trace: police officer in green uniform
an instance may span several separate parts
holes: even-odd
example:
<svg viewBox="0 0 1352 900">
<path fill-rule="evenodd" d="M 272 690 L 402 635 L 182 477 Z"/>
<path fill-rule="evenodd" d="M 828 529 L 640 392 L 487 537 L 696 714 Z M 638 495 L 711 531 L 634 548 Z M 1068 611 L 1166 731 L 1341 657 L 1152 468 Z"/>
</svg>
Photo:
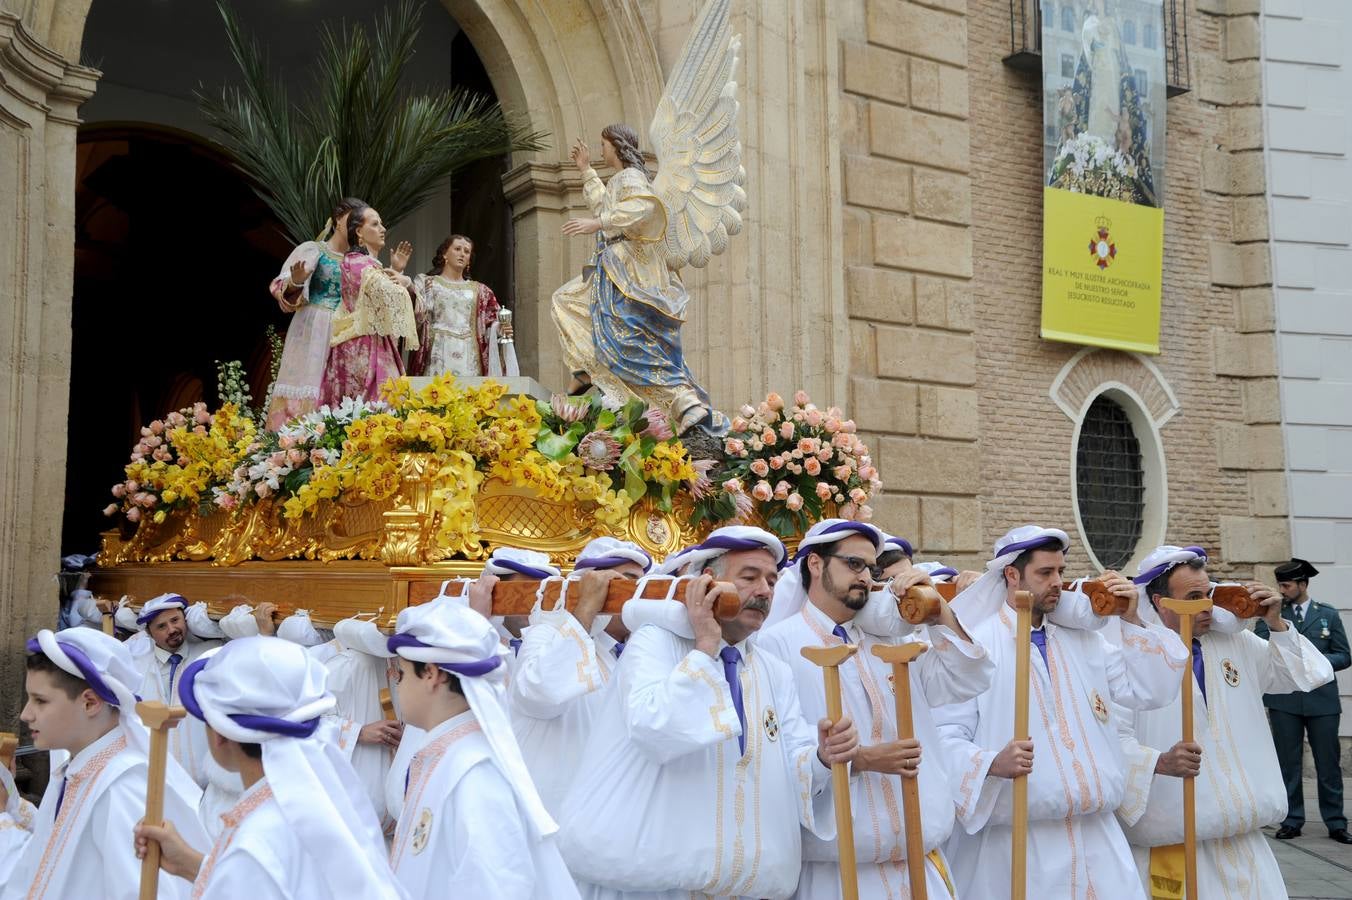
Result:
<svg viewBox="0 0 1352 900">
<path fill-rule="evenodd" d="M 1338 730 L 1341 705 L 1336 680 L 1309 692 L 1264 695 L 1275 745 L 1288 796 L 1288 813 L 1275 837 L 1285 840 L 1300 836 L 1305 817 L 1302 778 L 1303 741 L 1307 733 L 1317 774 L 1320 814 L 1332 840 L 1352 845 L 1344 813 Z M 1352 666 L 1348 640 L 1337 608 L 1313 601 L 1308 594 L 1308 582 L 1319 573 L 1308 561 L 1294 558 L 1274 571 L 1284 601 L 1282 616 L 1327 657 L 1335 671 Z M 1254 630 L 1263 638 L 1269 635 L 1261 619 Z"/>
</svg>

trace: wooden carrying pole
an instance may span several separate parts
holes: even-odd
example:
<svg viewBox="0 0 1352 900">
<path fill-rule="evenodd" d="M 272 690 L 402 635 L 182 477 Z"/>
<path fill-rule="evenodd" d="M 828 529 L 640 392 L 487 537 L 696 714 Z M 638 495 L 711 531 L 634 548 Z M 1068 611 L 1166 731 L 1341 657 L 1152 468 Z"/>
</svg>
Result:
<svg viewBox="0 0 1352 900">
<path fill-rule="evenodd" d="M 18 745 L 18 735 L 13 733 L 0 732 L 0 768 L 5 768 L 13 771 L 14 763 Z"/>
<path fill-rule="evenodd" d="M 1029 722 L 1029 709 L 1032 594 L 1027 591 L 1016 591 L 1014 600 L 1017 617 L 1015 636 L 1016 666 L 1015 683 L 1014 741 L 1026 741 L 1030 739 Z M 1013 781 L 1012 844 L 1011 867 L 1011 900 L 1025 900 L 1027 887 L 1027 818 L 1028 814 L 1027 775 L 1019 775 Z"/>
<path fill-rule="evenodd" d="M 1191 776 L 1183 779 L 1184 844 L 1186 896 L 1191 900 L 1198 899 L 1197 869 L 1195 781 Z M 1193 634 L 1193 622 L 1195 616 L 1210 609 L 1213 605 L 1211 599 L 1179 600 L 1161 597 L 1160 604 L 1180 616 L 1180 636 L 1191 657 Z M 1194 739 L 1194 713 L 1193 694 L 1194 670 L 1190 660 L 1185 667 L 1181 691 L 1182 701 L 1182 741 L 1191 743 Z"/>
<path fill-rule="evenodd" d="M 832 785 L 835 817 L 837 826 L 838 858 L 843 900 L 858 900 L 858 890 L 854 839 L 853 835 L 848 766 L 842 763 L 832 765 Z M 827 715 L 833 725 L 843 717 L 841 690 L 838 667 L 858 651 L 857 645 L 846 644 L 832 647 L 803 647 L 800 652 L 808 660 L 823 669 Z"/>
<path fill-rule="evenodd" d="M 136 710 L 143 722 L 150 730 L 150 745 L 144 823 L 161 827 L 164 823 L 164 799 L 168 746 L 168 732 L 186 715 L 182 707 L 168 707 L 157 701 L 144 701 L 137 704 Z M 157 841 L 148 839 L 146 855 L 142 862 L 140 882 L 139 900 L 157 900 L 161 848 Z"/>
<path fill-rule="evenodd" d="M 911 900 L 927 900 L 924 846 L 917 772 L 916 777 L 901 777 L 903 809 L 906 834 L 908 874 Z M 925 643 L 912 642 L 895 646 L 875 645 L 870 652 L 892 666 L 898 740 L 914 739 L 914 733 L 908 665 L 929 647 Z"/>
<path fill-rule="evenodd" d="M 500 581 L 494 586 L 492 609 L 494 615 L 530 615 L 536 602 L 542 581 L 540 580 Z M 666 597 L 670 582 L 677 579 L 655 578 L 647 580 L 641 594 L 635 591 L 637 582 L 616 577 L 609 582 L 606 602 L 600 612 L 613 615 L 620 613 L 625 602 L 631 599 L 661 599 Z M 741 602 L 734 586 L 724 582 L 717 582 L 709 590 L 717 593 L 713 609 L 715 617 L 720 620 L 735 618 L 740 611 Z M 542 602 L 544 608 L 551 609 L 558 600 L 563 579 L 552 578 L 544 582 Z M 577 580 L 570 580 L 565 605 L 567 609 L 574 609 L 581 594 L 581 587 Z M 469 589 L 466 582 L 454 581 L 446 586 L 446 596 L 461 597 Z M 674 599 L 683 602 L 690 579 L 679 579 L 675 587 Z M 436 596 L 415 596 L 411 590 L 410 603 L 426 602 Z"/>
</svg>

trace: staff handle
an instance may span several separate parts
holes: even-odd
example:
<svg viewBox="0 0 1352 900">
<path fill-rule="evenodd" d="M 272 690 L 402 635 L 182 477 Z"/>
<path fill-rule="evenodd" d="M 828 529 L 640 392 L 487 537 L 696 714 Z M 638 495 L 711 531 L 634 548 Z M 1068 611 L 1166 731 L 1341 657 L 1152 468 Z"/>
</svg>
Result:
<svg viewBox="0 0 1352 900">
<path fill-rule="evenodd" d="M 1030 660 L 1033 598 L 1029 591 L 1016 591 L 1014 602 L 1017 616 L 1015 639 L 1016 668 L 1015 683 L 1014 741 L 1030 740 L 1029 725 Z M 1027 775 L 1018 775 L 1013 781 L 1013 810 L 1011 866 L 1011 900 L 1025 900 L 1027 888 L 1027 834 L 1028 794 Z"/>
<path fill-rule="evenodd" d="M 843 900 L 858 900 L 858 889 L 855 850 L 852 823 L 848 766 L 843 763 L 836 763 L 831 766 L 834 809 L 837 827 L 838 858 Z M 838 666 L 857 652 L 857 645 L 848 644 L 832 647 L 803 647 L 800 652 L 807 659 L 823 669 L 827 715 L 833 725 L 841 719 L 843 714 Z"/>
<path fill-rule="evenodd" d="M 157 701 L 141 701 L 135 708 L 143 722 L 150 730 L 150 742 L 144 822 L 149 825 L 163 826 L 165 783 L 168 749 L 168 731 L 176 726 L 186 713 L 182 707 L 168 707 Z M 146 854 L 142 862 L 140 881 L 139 900 L 157 900 L 161 850 L 159 841 L 147 840 Z"/>
<path fill-rule="evenodd" d="M 892 666 L 895 695 L 895 706 L 898 740 L 914 739 L 914 729 L 909 677 L 909 664 L 929 648 L 925 643 L 913 642 L 894 646 L 875 645 L 870 652 Z M 903 811 L 906 835 L 908 873 L 912 900 L 928 900 L 925 869 L 925 856 L 917 773 L 915 778 L 901 777 Z"/>
<path fill-rule="evenodd" d="M 527 615 L 532 612 L 538 598 L 543 608 L 551 609 L 557 604 L 564 578 L 550 578 L 542 584 L 541 580 L 500 581 L 493 587 L 492 610 L 493 615 Z M 646 580 L 642 591 L 636 590 L 638 582 L 620 578 L 612 579 L 607 586 L 607 598 L 600 612 L 606 614 L 620 614 L 625 602 L 632 599 L 664 599 L 672 581 L 676 581 L 672 598 L 683 603 L 691 578 L 667 578 L 654 576 Z M 709 590 L 714 596 L 713 612 L 716 619 L 722 621 L 734 618 L 741 612 L 741 600 L 734 586 L 726 582 L 716 582 Z M 570 579 L 564 608 L 573 610 L 581 596 L 581 587 L 577 579 Z M 446 588 L 447 596 L 458 597 L 468 593 L 468 583 L 453 580 Z M 422 596 L 427 592 L 410 589 L 410 602 L 417 603 L 430 601 L 434 596 Z"/>
<path fill-rule="evenodd" d="M 1161 605 L 1180 615 L 1180 636 L 1189 655 L 1188 663 L 1185 667 L 1182 686 L 1182 741 L 1194 742 L 1194 699 L 1193 695 L 1194 671 L 1191 658 L 1194 616 L 1213 607 L 1211 599 L 1183 600 L 1161 597 Z M 1184 840 L 1186 896 L 1192 900 L 1198 898 L 1197 868 L 1195 779 L 1187 776 L 1183 781 Z"/>
<path fill-rule="evenodd" d="M 13 770 L 19 739 L 16 733 L 0 732 L 0 767 Z"/>
</svg>

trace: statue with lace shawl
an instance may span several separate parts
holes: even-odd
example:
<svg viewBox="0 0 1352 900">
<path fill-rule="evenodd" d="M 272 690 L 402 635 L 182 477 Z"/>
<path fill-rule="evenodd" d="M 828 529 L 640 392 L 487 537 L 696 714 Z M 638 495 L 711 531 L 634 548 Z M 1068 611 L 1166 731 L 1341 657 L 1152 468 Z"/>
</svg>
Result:
<svg viewBox="0 0 1352 900">
<path fill-rule="evenodd" d="M 624 403 L 635 396 L 665 412 L 681 434 L 697 427 L 712 433 L 727 431 L 726 419 L 712 408 L 707 392 L 695 381 L 682 352 L 681 331 L 689 298 L 678 271 L 686 265 L 702 267 L 727 248 L 729 235 L 739 233 L 745 201 L 734 75 L 741 40 L 730 33 L 729 0 L 710 0 L 702 11 L 666 87 L 648 132 L 659 164 L 656 176 L 649 180 L 634 128 L 616 123 L 602 130 L 601 155 L 616 173 L 604 184 L 592 167 L 589 147 L 579 138 L 572 150 L 572 160 L 582 174 L 590 217 L 572 219 L 562 227 L 565 235 L 595 235 L 595 251 L 581 274 L 553 293 L 552 312 L 577 392 L 594 383 L 611 403 Z"/>
</svg>

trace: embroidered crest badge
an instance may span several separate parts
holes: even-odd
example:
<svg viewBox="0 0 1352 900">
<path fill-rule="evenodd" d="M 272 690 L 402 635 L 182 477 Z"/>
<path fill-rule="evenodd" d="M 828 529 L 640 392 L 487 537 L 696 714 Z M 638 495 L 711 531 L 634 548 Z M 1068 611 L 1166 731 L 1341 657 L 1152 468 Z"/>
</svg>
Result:
<svg viewBox="0 0 1352 900">
<path fill-rule="evenodd" d="M 1237 668 L 1230 659 L 1227 658 L 1222 660 L 1222 667 L 1224 679 L 1227 684 L 1232 687 L 1237 686 L 1240 682 L 1240 674 Z"/>
<path fill-rule="evenodd" d="M 764 732 L 768 740 L 772 742 L 776 741 L 779 735 L 780 729 L 776 714 L 773 707 L 767 707 L 763 717 L 763 726 Z"/>
<path fill-rule="evenodd" d="M 1109 716 L 1109 709 L 1105 701 L 1097 691 L 1093 689 L 1090 696 L 1091 705 L 1094 716 L 1101 724 L 1106 724 Z"/>
<path fill-rule="evenodd" d="M 1101 215 L 1095 221 L 1096 230 L 1094 235 L 1088 243 L 1088 248 L 1091 259 L 1100 270 L 1104 270 L 1110 266 L 1117 256 L 1117 247 L 1110 237 L 1109 230 L 1112 222 Z"/>
<path fill-rule="evenodd" d="M 425 807 L 420 814 L 412 835 L 411 842 L 412 851 L 414 855 L 420 854 L 426 847 L 430 837 L 433 815 L 430 809 Z"/>
<path fill-rule="evenodd" d="M 1321 630 L 1320 635 L 1321 639 L 1327 639 L 1330 637 L 1330 633 L 1326 619 L 1320 619 Z"/>
</svg>

